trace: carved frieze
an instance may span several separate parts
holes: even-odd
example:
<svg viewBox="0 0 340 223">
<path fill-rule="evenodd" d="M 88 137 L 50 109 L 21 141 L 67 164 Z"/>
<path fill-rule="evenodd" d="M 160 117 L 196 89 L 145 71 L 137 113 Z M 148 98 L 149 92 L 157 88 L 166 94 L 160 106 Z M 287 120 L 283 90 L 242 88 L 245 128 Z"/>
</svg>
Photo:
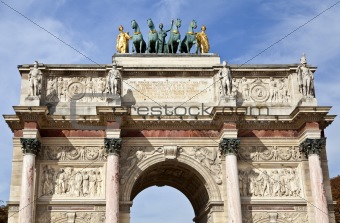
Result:
<svg viewBox="0 0 340 223">
<path fill-rule="evenodd" d="M 285 78 L 274 78 L 272 77 L 264 79 L 257 78 L 255 79 L 248 79 L 244 77 L 240 79 L 233 79 L 233 86 L 236 97 L 237 95 L 237 100 L 238 104 L 249 103 L 262 103 L 264 102 L 274 104 L 288 104 L 291 100 L 291 91 L 289 86 L 290 80 L 290 76 Z"/>
<path fill-rule="evenodd" d="M 308 222 L 308 217 L 306 212 L 254 212 L 246 211 L 243 215 L 243 222 L 247 223 L 268 222 L 284 222 L 301 223 Z"/>
<path fill-rule="evenodd" d="M 65 77 L 51 76 L 47 78 L 46 88 L 45 103 L 58 102 L 68 102 L 72 100 L 76 100 L 79 102 L 105 102 L 107 98 L 103 96 L 107 92 L 106 79 L 103 77 L 94 77 L 96 78 L 88 77 Z"/>
<path fill-rule="evenodd" d="M 244 197 L 301 197 L 301 186 L 300 179 L 297 168 L 283 168 L 277 169 L 273 168 L 259 169 L 253 169 L 250 168 L 246 169 L 239 170 L 239 179 L 240 195 Z"/>
<path fill-rule="evenodd" d="M 300 161 L 301 159 L 301 155 L 298 147 L 290 146 L 267 146 L 269 147 L 263 146 L 252 146 L 248 147 L 241 147 L 239 151 L 239 159 L 242 160 L 263 161 Z"/>
<path fill-rule="evenodd" d="M 95 167 L 91 166 L 91 168 L 81 167 L 73 167 L 67 166 L 63 167 L 55 165 L 44 165 L 41 170 L 40 175 L 40 195 L 44 197 L 45 196 L 53 196 L 53 198 L 92 197 L 100 197 L 104 195 L 104 181 L 105 175 L 103 175 L 102 167 L 99 166 Z"/>
<path fill-rule="evenodd" d="M 103 212 L 66 212 L 68 211 L 62 212 L 51 212 L 44 210 L 39 210 L 36 215 L 36 218 L 37 222 L 42 223 L 66 222 L 78 222 L 99 223 L 104 223 L 105 221 L 105 213 Z"/>
<path fill-rule="evenodd" d="M 67 161 L 93 161 L 95 160 L 102 161 L 106 160 L 106 156 L 107 156 L 106 152 L 103 146 L 71 146 L 62 145 L 58 146 L 43 146 L 43 150 L 39 158 L 42 160 L 46 160 Z"/>
</svg>

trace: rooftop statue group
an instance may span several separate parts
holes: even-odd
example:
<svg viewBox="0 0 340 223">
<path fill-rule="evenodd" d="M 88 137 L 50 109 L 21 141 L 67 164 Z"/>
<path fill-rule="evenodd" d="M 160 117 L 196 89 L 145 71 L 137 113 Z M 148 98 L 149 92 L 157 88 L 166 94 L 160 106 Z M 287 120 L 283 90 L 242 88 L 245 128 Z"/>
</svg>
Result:
<svg viewBox="0 0 340 223">
<path fill-rule="evenodd" d="M 147 44 L 144 40 L 138 24 L 135 19 L 131 21 L 131 26 L 134 31 L 133 35 L 131 37 L 128 32 L 124 32 L 123 26 L 119 26 L 119 34 L 117 38 L 116 45 L 116 49 L 118 53 L 129 53 L 129 40 L 132 40 L 133 45 L 132 48 L 132 52 L 141 53 L 177 53 L 178 50 L 181 53 L 190 53 L 191 48 L 195 45 L 196 47 L 195 53 L 208 53 L 210 48 L 208 38 L 205 32 L 207 28 L 203 25 L 200 33 L 195 33 L 194 31 L 197 27 L 197 22 L 194 20 L 191 21 L 189 25 L 188 30 L 183 40 L 181 42 L 181 35 L 179 29 L 181 26 L 181 20 L 179 19 L 171 21 L 171 26 L 168 30 L 163 30 L 163 25 L 161 22 L 159 25 L 159 31 L 156 30 L 153 22 L 151 19 L 147 19 L 147 24 L 150 30 L 148 34 L 148 39 Z M 167 32 L 171 32 L 168 41 L 166 43 Z"/>
</svg>

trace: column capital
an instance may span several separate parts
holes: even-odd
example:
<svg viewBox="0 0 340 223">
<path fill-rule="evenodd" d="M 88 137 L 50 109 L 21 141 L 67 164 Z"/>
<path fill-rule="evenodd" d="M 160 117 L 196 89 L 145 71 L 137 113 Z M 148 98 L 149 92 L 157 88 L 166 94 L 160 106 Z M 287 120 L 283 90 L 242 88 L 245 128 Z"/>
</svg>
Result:
<svg viewBox="0 0 340 223">
<path fill-rule="evenodd" d="M 107 154 L 111 154 L 118 155 L 120 154 L 120 152 L 122 140 L 121 138 L 104 138 L 104 143 Z"/>
<path fill-rule="evenodd" d="M 36 138 L 20 138 L 20 141 L 22 145 L 22 150 L 24 154 L 31 154 L 38 155 L 38 154 L 40 151 L 41 144 L 39 140 Z"/>
<path fill-rule="evenodd" d="M 238 153 L 240 141 L 240 139 L 236 138 L 222 138 L 221 142 L 219 144 L 219 148 L 222 155 L 227 155 L 232 154 L 237 155 Z"/>
<path fill-rule="evenodd" d="M 301 153 L 304 153 L 307 158 L 308 158 L 309 155 L 315 154 L 320 155 L 322 149 L 326 142 L 326 140 L 325 138 L 315 139 L 307 138 L 300 144 L 299 148 Z"/>
</svg>

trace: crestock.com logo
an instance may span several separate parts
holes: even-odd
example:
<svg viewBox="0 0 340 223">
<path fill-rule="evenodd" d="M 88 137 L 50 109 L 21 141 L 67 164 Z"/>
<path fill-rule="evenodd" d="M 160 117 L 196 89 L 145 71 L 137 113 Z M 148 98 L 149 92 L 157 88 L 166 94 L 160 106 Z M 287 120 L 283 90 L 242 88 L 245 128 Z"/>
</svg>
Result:
<svg viewBox="0 0 340 223">
<path fill-rule="evenodd" d="M 141 106 L 135 106 L 135 104 L 127 102 L 121 102 L 121 97 L 117 95 L 96 93 L 84 93 L 80 94 L 77 94 L 72 97 L 70 101 L 70 119 L 72 127 L 79 130 L 101 130 L 110 129 L 110 127 L 103 125 L 90 125 L 86 124 L 88 120 L 79 118 L 84 115 L 85 111 L 91 112 L 91 108 L 90 103 L 96 103 L 96 106 L 112 106 L 113 113 L 117 107 L 120 107 L 120 104 L 128 109 L 128 114 L 138 116 L 145 118 L 149 116 L 158 117 L 160 118 L 166 116 L 168 117 L 181 119 L 184 117 L 193 117 L 197 118 L 199 116 L 212 116 L 211 112 L 215 106 L 208 106 L 203 103 L 185 106 L 183 102 L 171 103 L 171 105 L 165 104 L 149 103 L 145 103 Z M 240 108 L 241 107 L 221 107 L 220 114 L 228 116 L 237 114 L 244 115 L 244 107 Z M 269 111 L 268 107 L 247 107 L 247 115 L 268 115 Z M 96 98 L 96 97 L 102 101 L 98 103 L 94 102 L 83 102 L 78 100 L 89 98 Z M 115 118 L 116 122 L 120 123 L 122 118 L 118 115 Z"/>
</svg>

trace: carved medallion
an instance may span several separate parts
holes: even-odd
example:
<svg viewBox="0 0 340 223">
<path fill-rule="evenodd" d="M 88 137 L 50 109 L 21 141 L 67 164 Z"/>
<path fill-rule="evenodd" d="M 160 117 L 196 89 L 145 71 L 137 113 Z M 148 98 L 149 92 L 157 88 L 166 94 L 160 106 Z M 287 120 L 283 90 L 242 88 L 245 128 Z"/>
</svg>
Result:
<svg viewBox="0 0 340 223">
<path fill-rule="evenodd" d="M 84 97 L 85 91 L 85 87 L 82 83 L 78 82 L 75 82 L 71 83 L 68 87 L 68 96 L 74 100 L 78 100 Z"/>
<path fill-rule="evenodd" d="M 254 101 L 258 102 L 262 102 L 266 101 L 269 97 L 269 92 L 265 86 L 263 85 L 254 85 L 251 89 L 251 97 Z"/>
</svg>

